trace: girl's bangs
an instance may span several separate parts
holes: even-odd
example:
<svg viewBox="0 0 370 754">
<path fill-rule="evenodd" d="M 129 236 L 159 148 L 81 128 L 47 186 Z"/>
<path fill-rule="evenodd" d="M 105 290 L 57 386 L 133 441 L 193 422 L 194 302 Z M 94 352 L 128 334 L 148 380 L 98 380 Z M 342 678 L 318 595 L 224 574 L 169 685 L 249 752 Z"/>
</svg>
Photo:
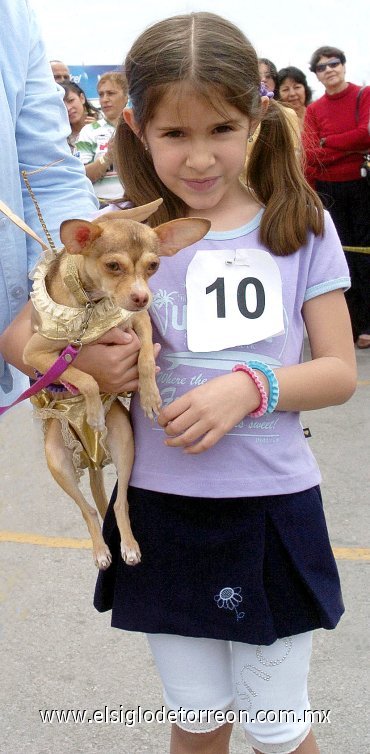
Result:
<svg viewBox="0 0 370 754">
<path fill-rule="evenodd" d="M 235 107 L 247 115 L 246 98 L 245 93 L 230 91 L 228 87 L 218 83 L 196 79 L 187 78 L 180 81 L 170 82 L 151 87 L 146 94 L 146 102 L 144 119 L 147 124 L 150 119 L 154 117 L 156 110 L 163 101 L 170 100 L 172 105 L 176 103 L 181 113 L 181 104 L 186 96 L 198 97 L 215 110 L 223 117 L 228 118 L 228 105 Z"/>
</svg>

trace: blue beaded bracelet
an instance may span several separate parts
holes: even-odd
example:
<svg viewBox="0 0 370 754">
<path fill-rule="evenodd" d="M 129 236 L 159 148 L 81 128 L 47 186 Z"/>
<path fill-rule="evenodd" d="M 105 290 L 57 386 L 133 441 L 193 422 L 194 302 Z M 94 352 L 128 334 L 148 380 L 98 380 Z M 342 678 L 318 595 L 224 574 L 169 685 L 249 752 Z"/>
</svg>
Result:
<svg viewBox="0 0 370 754">
<path fill-rule="evenodd" d="M 278 381 L 274 372 L 265 363 L 257 361 L 248 361 L 248 366 L 261 372 L 267 377 L 269 384 L 269 398 L 266 413 L 271 413 L 275 411 L 279 398 L 279 386 Z"/>
</svg>

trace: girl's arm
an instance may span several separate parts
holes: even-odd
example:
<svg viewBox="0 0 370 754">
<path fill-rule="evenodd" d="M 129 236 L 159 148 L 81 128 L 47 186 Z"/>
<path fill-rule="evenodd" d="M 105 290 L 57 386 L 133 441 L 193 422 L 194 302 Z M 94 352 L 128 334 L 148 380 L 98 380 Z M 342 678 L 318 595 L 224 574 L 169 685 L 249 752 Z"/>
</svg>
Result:
<svg viewBox="0 0 370 754">
<path fill-rule="evenodd" d="M 344 403 L 352 396 L 356 387 L 357 369 L 351 324 L 343 291 L 336 290 L 308 300 L 303 307 L 303 313 L 310 345 L 312 360 L 293 366 L 280 368 L 277 372 L 280 391 L 278 410 L 291 411 L 311 410 Z"/>
<path fill-rule="evenodd" d="M 343 291 L 336 290 L 314 298 L 304 304 L 303 313 L 311 348 L 312 360 L 304 363 L 280 368 L 275 371 L 279 384 L 279 399 L 277 411 L 293 411 L 310 410 L 343 403 L 350 398 L 356 388 L 356 363 L 351 326 Z M 241 371 L 217 377 L 188 392 L 161 411 L 158 420 L 168 436 L 166 444 L 173 447 L 182 446 L 186 453 L 199 453 L 211 447 L 245 417 L 259 406 L 260 396 L 256 386 L 248 375 Z M 268 381 L 262 373 L 257 374 L 268 391 Z"/>
<path fill-rule="evenodd" d="M 31 302 L 29 301 L 11 323 L 3 332 L 0 336 L 0 352 L 6 362 L 14 366 L 20 371 L 33 378 L 35 377 L 34 370 L 23 362 L 22 356 L 25 345 L 32 335 L 31 322 Z"/>
<path fill-rule="evenodd" d="M 97 381 L 101 390 L 110 393 L 115 393 L 136 391 L 138 387 L 138 380 L 137 361 L 140 342 L 133 330 L 125 332 L 117 328 L 113 328 L 97 341 L 83 347 L 75 362 L 78 368 L 92 375 Z M 32 378 L 35 376 L 33 369 L 24 364 L 22 357 L 25 345 L 32 335 L 31 320 L 31 313 L 32 303 L 28 303 L 5 331 L 0 336 L 0 350 L 5 360 Z"/>
</svg>

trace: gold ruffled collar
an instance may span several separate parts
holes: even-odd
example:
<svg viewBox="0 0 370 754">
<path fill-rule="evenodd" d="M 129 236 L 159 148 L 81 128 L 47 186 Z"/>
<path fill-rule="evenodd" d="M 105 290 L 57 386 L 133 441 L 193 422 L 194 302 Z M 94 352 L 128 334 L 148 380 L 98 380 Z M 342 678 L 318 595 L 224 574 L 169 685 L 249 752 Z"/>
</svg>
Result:
<svg viewBox="0 0 370 754">
<path fill-rule="evenodd" d="M 51 262 L 55 260 L 55 256 L 47 252 L 40 261 L 31 276 L 33 280 L 33 288 L 30 295 L 36 314 L 36 328 L 46 338 L 70 342 L 80 339 L 83 345 L 89 343 L 100 337 L 111 328 L 122 324 L 132 316 L 132 312 L 118 307 L 108 296 L 94 303 L 86 330 L 83 332 L 86 322 L 86 313 L 85 306 L 70 307 L 54 302 L 47 292 L 45 281 Z"/>
</svg>

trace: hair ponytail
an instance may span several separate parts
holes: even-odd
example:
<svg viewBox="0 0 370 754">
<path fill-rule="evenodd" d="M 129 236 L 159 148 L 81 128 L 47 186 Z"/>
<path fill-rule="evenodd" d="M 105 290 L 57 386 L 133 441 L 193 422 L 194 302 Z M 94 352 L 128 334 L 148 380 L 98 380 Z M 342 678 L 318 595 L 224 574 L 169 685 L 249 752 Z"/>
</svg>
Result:
<svg viewBox="0 0 370 754">
<path fill-rule="evenodd" d="M 307 233 L 311 229 L 316 236 L 323 233 L 323 209 L 321 201 L 314 190 L 306 182 L 299 160 L 294 148 L 292 129 L 283 108 L 275 102 L 270 101 L 268 110 L 261 123 L 260 132 L 249 157 L 246 172 L 246 180 L 256 197 L 266 208 L 261 221 L 260 232 L 260 241 L 278 255 L 287 255 L 297 250 L 307 242 Z"/>
</svg>

